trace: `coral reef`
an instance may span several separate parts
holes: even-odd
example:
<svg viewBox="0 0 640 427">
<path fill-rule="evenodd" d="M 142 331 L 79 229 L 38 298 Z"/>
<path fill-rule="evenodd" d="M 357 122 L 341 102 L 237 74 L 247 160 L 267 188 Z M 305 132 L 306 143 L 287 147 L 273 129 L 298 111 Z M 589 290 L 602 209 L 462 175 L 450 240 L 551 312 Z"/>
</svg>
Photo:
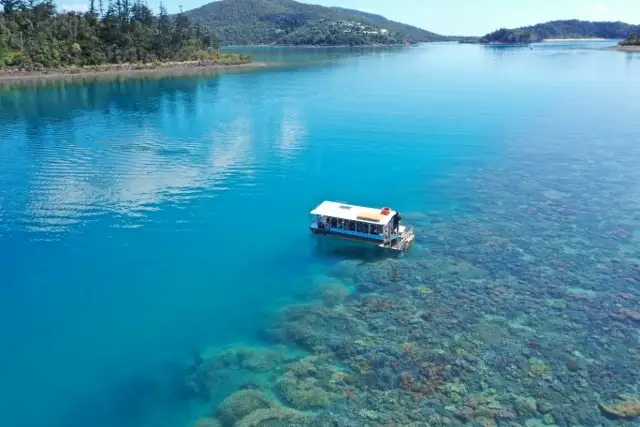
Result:
<svg viewBox="0 0 640 427">
<path fill-rule="evenodd" d="M 539 359 L 535 358 L 531 358 L 529 361 L 529 369 L 528 373 L 530 377 L 539 377 L 548 374 L 550 371 L 550 367 L 543 361 Z"/>
<path fill-rule="evenodd" d="M 258 410 L 272 408 L 274 405 L 264 393 L 253 390 L 244 390 L 235 393 L 227 398 L 219 405 L 217 410 L 218 416 L 225 426 L 233 426 L 239 420 Z"/>
<path fill-rule="evenodd" d="M 244 384 L 242 377 L 249 378 L 253 372 L 259 374 L 269 372 L 288 360 L 290 356 L 287 349 L 277 346 L 271 348 L 261 347 L 249 347 L 242 345 L 220 348 L 208 348 L 196 356 L 189 370 L 189 374 L 184 380 L 183 386 L 187 393 L 202 400 L 215 400 L 214 395 L 222 389 L 236 389 Z"/>
<path fill-rule="evenodd" d="M 292 372 L 288 372 L 278 380 L 279 389 L 285 401 L 294 408 L 303 409 L 321 408 L 329 405 L 331 401 L 331 394 L 318 386 L 318 380 L 314 378 L 308 377 L 302 379 L 298 378 Z"/>
<path fill-rule="evenodd" d="M 201 355 L 185 381 L 196 396 L 208 396 L 218 390 L 263 393 L 243 410 L 231 409 L 233 423 L 245 426 L 307 425 L 311 427 L 401 426 L 422 427 L 537 427 L 548 426 L 621 427 L 640 414 L 640 398 L 619 395 L 620 384 L 634 385 L 628 389 L 637 394 L 635 385 L 640 384 L 640 341 L 637 304 L 640 299 L 640 170 L 634 160 L 640 158 L 640 146 L 608 141 L 605 150 L 577 146 L 562 153 L 524 144 L 506 154 L 511 161 L 482 170 L 481 179 L 468 178 L 453 185 L 464 208 L 448 213 L 432 212 L 412 216 L 418 238 L 410 251 L 398 258 L 378 258 L 365 262 L 343 260 L 328 268 L 334 277 L 323 276 L 321 286 L 305 293 L 315 298 L 290 305 L 275 313 L 264 332 L 269 344 L 286 345 L 287 352 L 274 347 L 221 349 Z M 347 292 L 344 283 L 354 284 L 352 293 Z"/>
<path fill-rule="evenodd" d="M 340 283 L 333 283 L 333 284 L 321 286 L 318 292 L 320 300 L 324 303 L 325 306 L 332 308 L 343 303 L 346 298 L 349 294 L 349 290 L 344 284 Z"/>
<path fill-rule="evenodd" d="M 292 409 L 278 406 L 267 409 L 260 409 L 253 412 L 235 424 L 235 427 L 288 427 L 295 424 L 300 425 L 306 422 L 307 416 L 303 413 Z"/>
<path fill-rule="evenodd" d="M 339 382 L 347 379 L 329 365 L 326 364 L 326 357 L 310 356 L 293 363 L 287 366 L 287 371 L 277 382 L 279 392 L 285 402 L 296 409 L 310 409 L 327 407 L 335 397 L 331 392 L 326 390 L 333 387 Z"/>
<path fill-rule="evenodd" d="M 232 347 L 221 350 L 215 357 L 216 362 L 224 366 L 238 366 L 242 368 L 258 372 L 266 372 L 273 368 L 282 361 L 283 355 L 279 352 L 272 349 L 248 347 Z"/>
<path fill-rule="evenodd" d="M 259 349 L 253 349 L 249 348 L 247 349 L 243 349 L 239 352 L 240 366 L 246 369 L 259 372 L 265 372 L 272 369 L 282 361 L 282 355 L 273 350 Z"/>
</svg>

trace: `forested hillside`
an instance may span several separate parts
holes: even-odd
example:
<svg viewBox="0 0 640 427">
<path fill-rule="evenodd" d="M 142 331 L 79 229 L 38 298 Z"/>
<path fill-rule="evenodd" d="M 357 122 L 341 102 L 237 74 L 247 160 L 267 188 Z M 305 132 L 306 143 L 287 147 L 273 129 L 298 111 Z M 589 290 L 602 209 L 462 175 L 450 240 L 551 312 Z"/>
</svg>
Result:
<svg viewBox="0 0 640 427">
<path fill-rule="evenodd" d="M 500 43 L 526 43 L 537 42 L 547 39 L 584 38 L 625 39 L 632 33 L 640 31 L 640 26 L 619 22 L 597 22 L 574 20 L 560 20 L 524 27 L 513 29 L 509 29 L 503 28 L 488 34 L 481 38 L 480 42 L 489 43 L 495 42 Z"/>
<path fill-rule="evenodd" d="M 376 43 L 389 44 L 447 40 L 446 37 L 411 26 L 388 20 L 381 16 L 348 9 L 326 7 L 301 3 L 291 0 L 222 0 L 213 2 L 198 8 L 185 12 L 192 21 L 213 27 L 222 45 L 267 44 L 372 44 Z"/>
<path fill-rule="evenodd" d="M 119 0 L 91 1 L 89 11 L 85 13 L 70 12 L 58 13 L 53 0 L 0 0 L 3 10 L 0 14 L 0 68 L 17 67 L 30 69 L 142 62 L 184 61 L 219 58 L 217 51 L 218 41 L 212 30 L 200 24 L 192 25 L 184 13 L 171 18 L 161 5 L 158 16 L 141 0 Z"/>
</svg>

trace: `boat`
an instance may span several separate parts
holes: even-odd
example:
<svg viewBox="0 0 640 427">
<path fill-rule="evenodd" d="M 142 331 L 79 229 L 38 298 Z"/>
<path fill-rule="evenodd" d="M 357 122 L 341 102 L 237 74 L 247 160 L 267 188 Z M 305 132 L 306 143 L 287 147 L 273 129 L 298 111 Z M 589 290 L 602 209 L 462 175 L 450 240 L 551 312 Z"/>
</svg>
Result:
<svg viewBox="0 0 640 427">
<path fill-rule="evenodd" d="M 409 248 L 415 239 L 414 227 L 399 225 L 395 230 L 395 219 L 398 212 L 387 207 L 379 209 L 352 205 L 338 202 L 324 201 L 310 212 L 313 218 L 310 228 L 312 234 L 371 244 L 394 251 L 402 252 Z"/>
</svg>

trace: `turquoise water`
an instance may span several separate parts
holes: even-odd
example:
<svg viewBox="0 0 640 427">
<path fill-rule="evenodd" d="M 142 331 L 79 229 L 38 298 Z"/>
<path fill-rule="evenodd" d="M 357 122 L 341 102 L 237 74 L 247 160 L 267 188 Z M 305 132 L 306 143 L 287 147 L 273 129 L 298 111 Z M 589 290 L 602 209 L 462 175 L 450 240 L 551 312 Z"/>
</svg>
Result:
<svg viewBox="0 0 640 427">
<path fill-rule="evenodd" d="M 639 161 L 640 125 L 638 114 L 640 55 L 554 45 L 528 50 L 449 44 L 436 44 L 404 49 L 252 49 L 257 60 L 278 64 L 270 69 L 221 75 L 103 82 L 6 89 L 0 93 L 0 248 L 3 275 L 0 290 L 0 410 L 6 426 L 77 426 L 182 426 L 193 417 L 193 407 L 153 381 L 169 382 L 183 360 L 206 346 L 260 342 L 271 312 L 292 301 L 302 300 L 344 260 L 376 261 L 369 251 L 322 250 L 308 233 L 308 211 L 324 199 L 398 209 L 421 230 L 415 250 L 404 258 L 410 261 L 426 257 L 435 241 L 429 215 L 445 223 L 458 215 L 481 215 L 486 206 L 505 203 L 523 191 L 522 183 L 557 177 L 557 192 L 575 190 L 575 181 L 565 180 L 562 173 L 608 158 L 602 167 L 620 177 L 630 193 L 638 195 L 638 181 L 626 181 Z M 613 193 L 613 206 L 629 204 Z M 499 184 L 481 191 L 477 186 L 490 182 Z"/>
</svg>

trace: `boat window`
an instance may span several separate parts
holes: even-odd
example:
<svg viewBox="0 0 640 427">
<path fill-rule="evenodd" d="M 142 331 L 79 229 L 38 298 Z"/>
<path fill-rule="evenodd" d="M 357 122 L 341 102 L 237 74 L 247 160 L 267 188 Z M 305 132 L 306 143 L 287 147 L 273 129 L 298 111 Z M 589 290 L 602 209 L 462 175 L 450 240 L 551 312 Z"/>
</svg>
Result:
<svg viewBox="0 0 640 427">
<path fill-rule="evenodd" d="M 338 219 L 336 218 L 332 218 L 331 217 L 330 222 L 332 228 L 337 228 L 338 226 Z"/>
</svg>

